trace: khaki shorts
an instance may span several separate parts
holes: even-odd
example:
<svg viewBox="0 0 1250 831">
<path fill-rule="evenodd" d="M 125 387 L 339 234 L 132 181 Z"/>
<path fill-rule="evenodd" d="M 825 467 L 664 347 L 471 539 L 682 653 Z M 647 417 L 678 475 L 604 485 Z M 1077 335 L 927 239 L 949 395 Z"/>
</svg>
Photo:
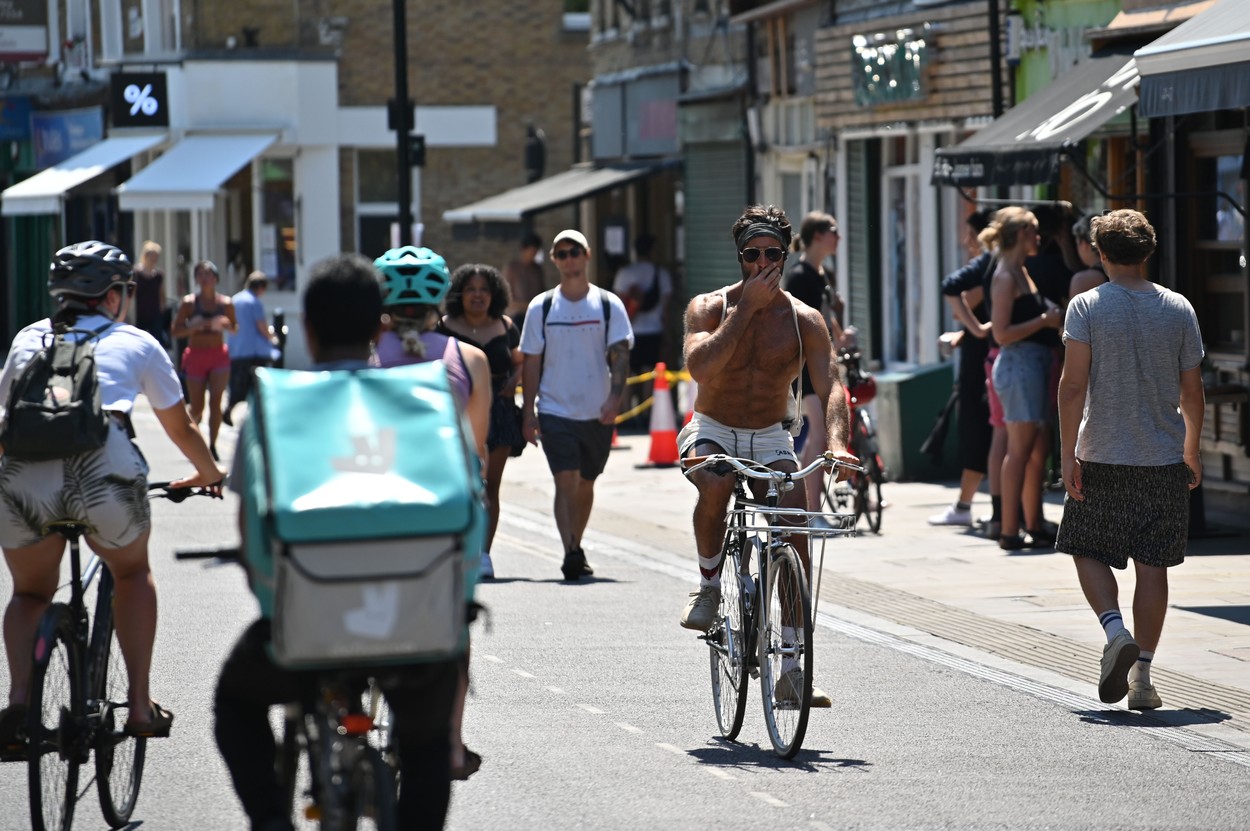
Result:
<svg viewBox="0 0 1250 831">
<path fill-rule="evenodd" d="M 121 425 L 113 421 L 105 446 L 99 450 L 66 459 L 35 462 L 26 462 L 0 457 L 0 548 L 9 549 L 33 545 L 49 535 L 48 524 L 60 520 L 70 520 L 83 523 L 90 528 L 89 535 L 106 548 L 116 548 L 129 544 L 150 527 L 150 511 L 147 495 L 148 465 Z"/>
<path fill-rule="evenodd" d="M 679 454 L 683 457 L 690 455 L 709 455 L 718 451 L 738 458 L 749 459 L 768 466 L 785 459 L 798 464 L 792 436 L 780 423 L 765 428 L 754 430 L 735 428 L 724 425 L 703 414 L 695 412 L 690 421 L 678 435 Z M 719 450 L 704 446 L 708 442 L 718 446 Z"/>
</svg>

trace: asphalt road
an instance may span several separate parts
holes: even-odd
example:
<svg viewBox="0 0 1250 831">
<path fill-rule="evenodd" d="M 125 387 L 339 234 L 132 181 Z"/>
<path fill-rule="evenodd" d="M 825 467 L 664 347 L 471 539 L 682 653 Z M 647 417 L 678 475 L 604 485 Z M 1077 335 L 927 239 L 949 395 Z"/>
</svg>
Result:
<svg viewBox="0 0 1250 831">
<path fill-rule="evenodd" d="M 676 623 L 695 573 L 688 554 L 601 533 L 592 534 L 587 550 L 598 577 L 576 586 L 559 583 L 558 549 L 550 520 L 535 510 L 509 508 L 493 550 L 499 579 L 479 590 L 491 616 L 475 633 L 472 694 L 466 716 L 466 742 L 486 758 L 480 773 L 454 787 L 450 829 L 763 829 L 1243 829 L 1250 825 L 1250 770 L 1245 756 L 1182 729 L 1154 726 L 1122 711 L 1012 673 L 1011 666 L 912 642 L 826 606 L 817 630 L 816 683 L 833 695 L 834 709 L 813 713 L 804 749 L 793 762 L 780 762 L 770 751 L 755 687 L 739 744 L 716 739 L 706 647 Z M 233 503 L 193 500 L 180 505 L 156 503 L 153 559 L 162 605 L 152 690 L 177 716 L 173 738 L 150 743 L 147 771 L 135 819 L 141 829 L 246 829 L 212 740 L 210 700 L 219 662 L 256 610 L 237 568 L 174 563 L 172 548 L 234 542 Z M 25 767 L 0 765 L 0 829 L 28 828 Z M 157 479 L 181 472 L 167 444 L 144 442 Z M 76 828 L 104 828 L 94 794 L 84 782 Z M 9 595 L 7 574 L 0 574 L 0 594 Z M 141 434 L 149 435 L 155 424 L 140 421 Z"/>
</svg>

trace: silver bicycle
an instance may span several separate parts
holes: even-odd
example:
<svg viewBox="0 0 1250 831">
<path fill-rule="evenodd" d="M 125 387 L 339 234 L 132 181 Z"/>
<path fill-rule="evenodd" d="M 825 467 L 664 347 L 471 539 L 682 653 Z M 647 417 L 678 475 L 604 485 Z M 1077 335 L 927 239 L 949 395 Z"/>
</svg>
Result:
<svg viewBox="0 0 1250 831">
<path fill-rule="evenodd" d="M 756 462 L 721 454 L 682 460 L 686 475 L 705 468 L 736 476 L 734 495 L 726 516 L 727 528 L 722 550 L 721 608 L 717 620 L 701 637 L 709 646 L 713 700 L 720 733 L 734 741 L 741 730 L 746 706 L 748 676 L 759 678 L 766 726 L 774 751 L 782 758 L 792 758 L 801 749 L 810 710 L 813 672 L 813 601 L 806 568 L 791 541 L 800 534 L 808 539 L 810 559 L 813 541 L 820 540 L 822 561 L 824 540 L 854 534 L 856 514 L 809 511 L 779 506 L 781 493 L 794 489 L 796 482 L 822 468 L 832 473 L 841 467 L 863 473 L 863 468 L 840 461 L 828 453 L 795 473 L 774 470 Z M 753 497 L 747 483 L 751 480 L 767 482 L 767 492 L 762 500 Z M 828 528 L 812 527 L 811 519 L 822 517 Z"/>
</svg>

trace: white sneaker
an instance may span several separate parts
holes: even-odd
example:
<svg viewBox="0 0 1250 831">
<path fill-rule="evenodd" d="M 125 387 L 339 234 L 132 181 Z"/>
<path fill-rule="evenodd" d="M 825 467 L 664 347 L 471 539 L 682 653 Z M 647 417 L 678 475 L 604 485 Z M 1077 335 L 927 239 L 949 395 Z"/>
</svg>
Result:
<svg viewBox="0 0 1250 831">
<path fill-rule="evenodd" d="M 961 526 L 970 527 L 972 524 L 972 517 L 970 509 L 961 509 L 953 505 L 944 512 L 930 517 L 927 520 L 930 525 L 939 526 Z"/>
<path fill-rule="evenodd" d="M 495 579 L 495 573 L 492 560 L 489 552 L 483 552 L 481 556 L 479 578 L 482 580 L 491 580 Z"/>
<path fill-rule="evenodd" d="M 713 586 L 705 586 L 690 594 L 690 600 L 679 621 L 681 627 L 705 632 L 709 629 L 719 613 L 721 594 L 719 587 Z"/>
</svg>

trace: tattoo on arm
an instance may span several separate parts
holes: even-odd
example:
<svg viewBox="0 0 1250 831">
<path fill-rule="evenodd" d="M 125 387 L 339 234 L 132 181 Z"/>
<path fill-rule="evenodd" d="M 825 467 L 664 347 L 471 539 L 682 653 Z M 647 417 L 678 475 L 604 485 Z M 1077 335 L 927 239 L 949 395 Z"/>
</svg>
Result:
<svg viewBox="0 0 1250 831">
<path fill-rule="evenodd" d="M 623 393 L 628 375 L 629 347 L 627 341 L 619 341 L 610 345 L 608 349 L 608 360 L 611 376 L 610 394 L 617 397 Z"/>
</svg>

